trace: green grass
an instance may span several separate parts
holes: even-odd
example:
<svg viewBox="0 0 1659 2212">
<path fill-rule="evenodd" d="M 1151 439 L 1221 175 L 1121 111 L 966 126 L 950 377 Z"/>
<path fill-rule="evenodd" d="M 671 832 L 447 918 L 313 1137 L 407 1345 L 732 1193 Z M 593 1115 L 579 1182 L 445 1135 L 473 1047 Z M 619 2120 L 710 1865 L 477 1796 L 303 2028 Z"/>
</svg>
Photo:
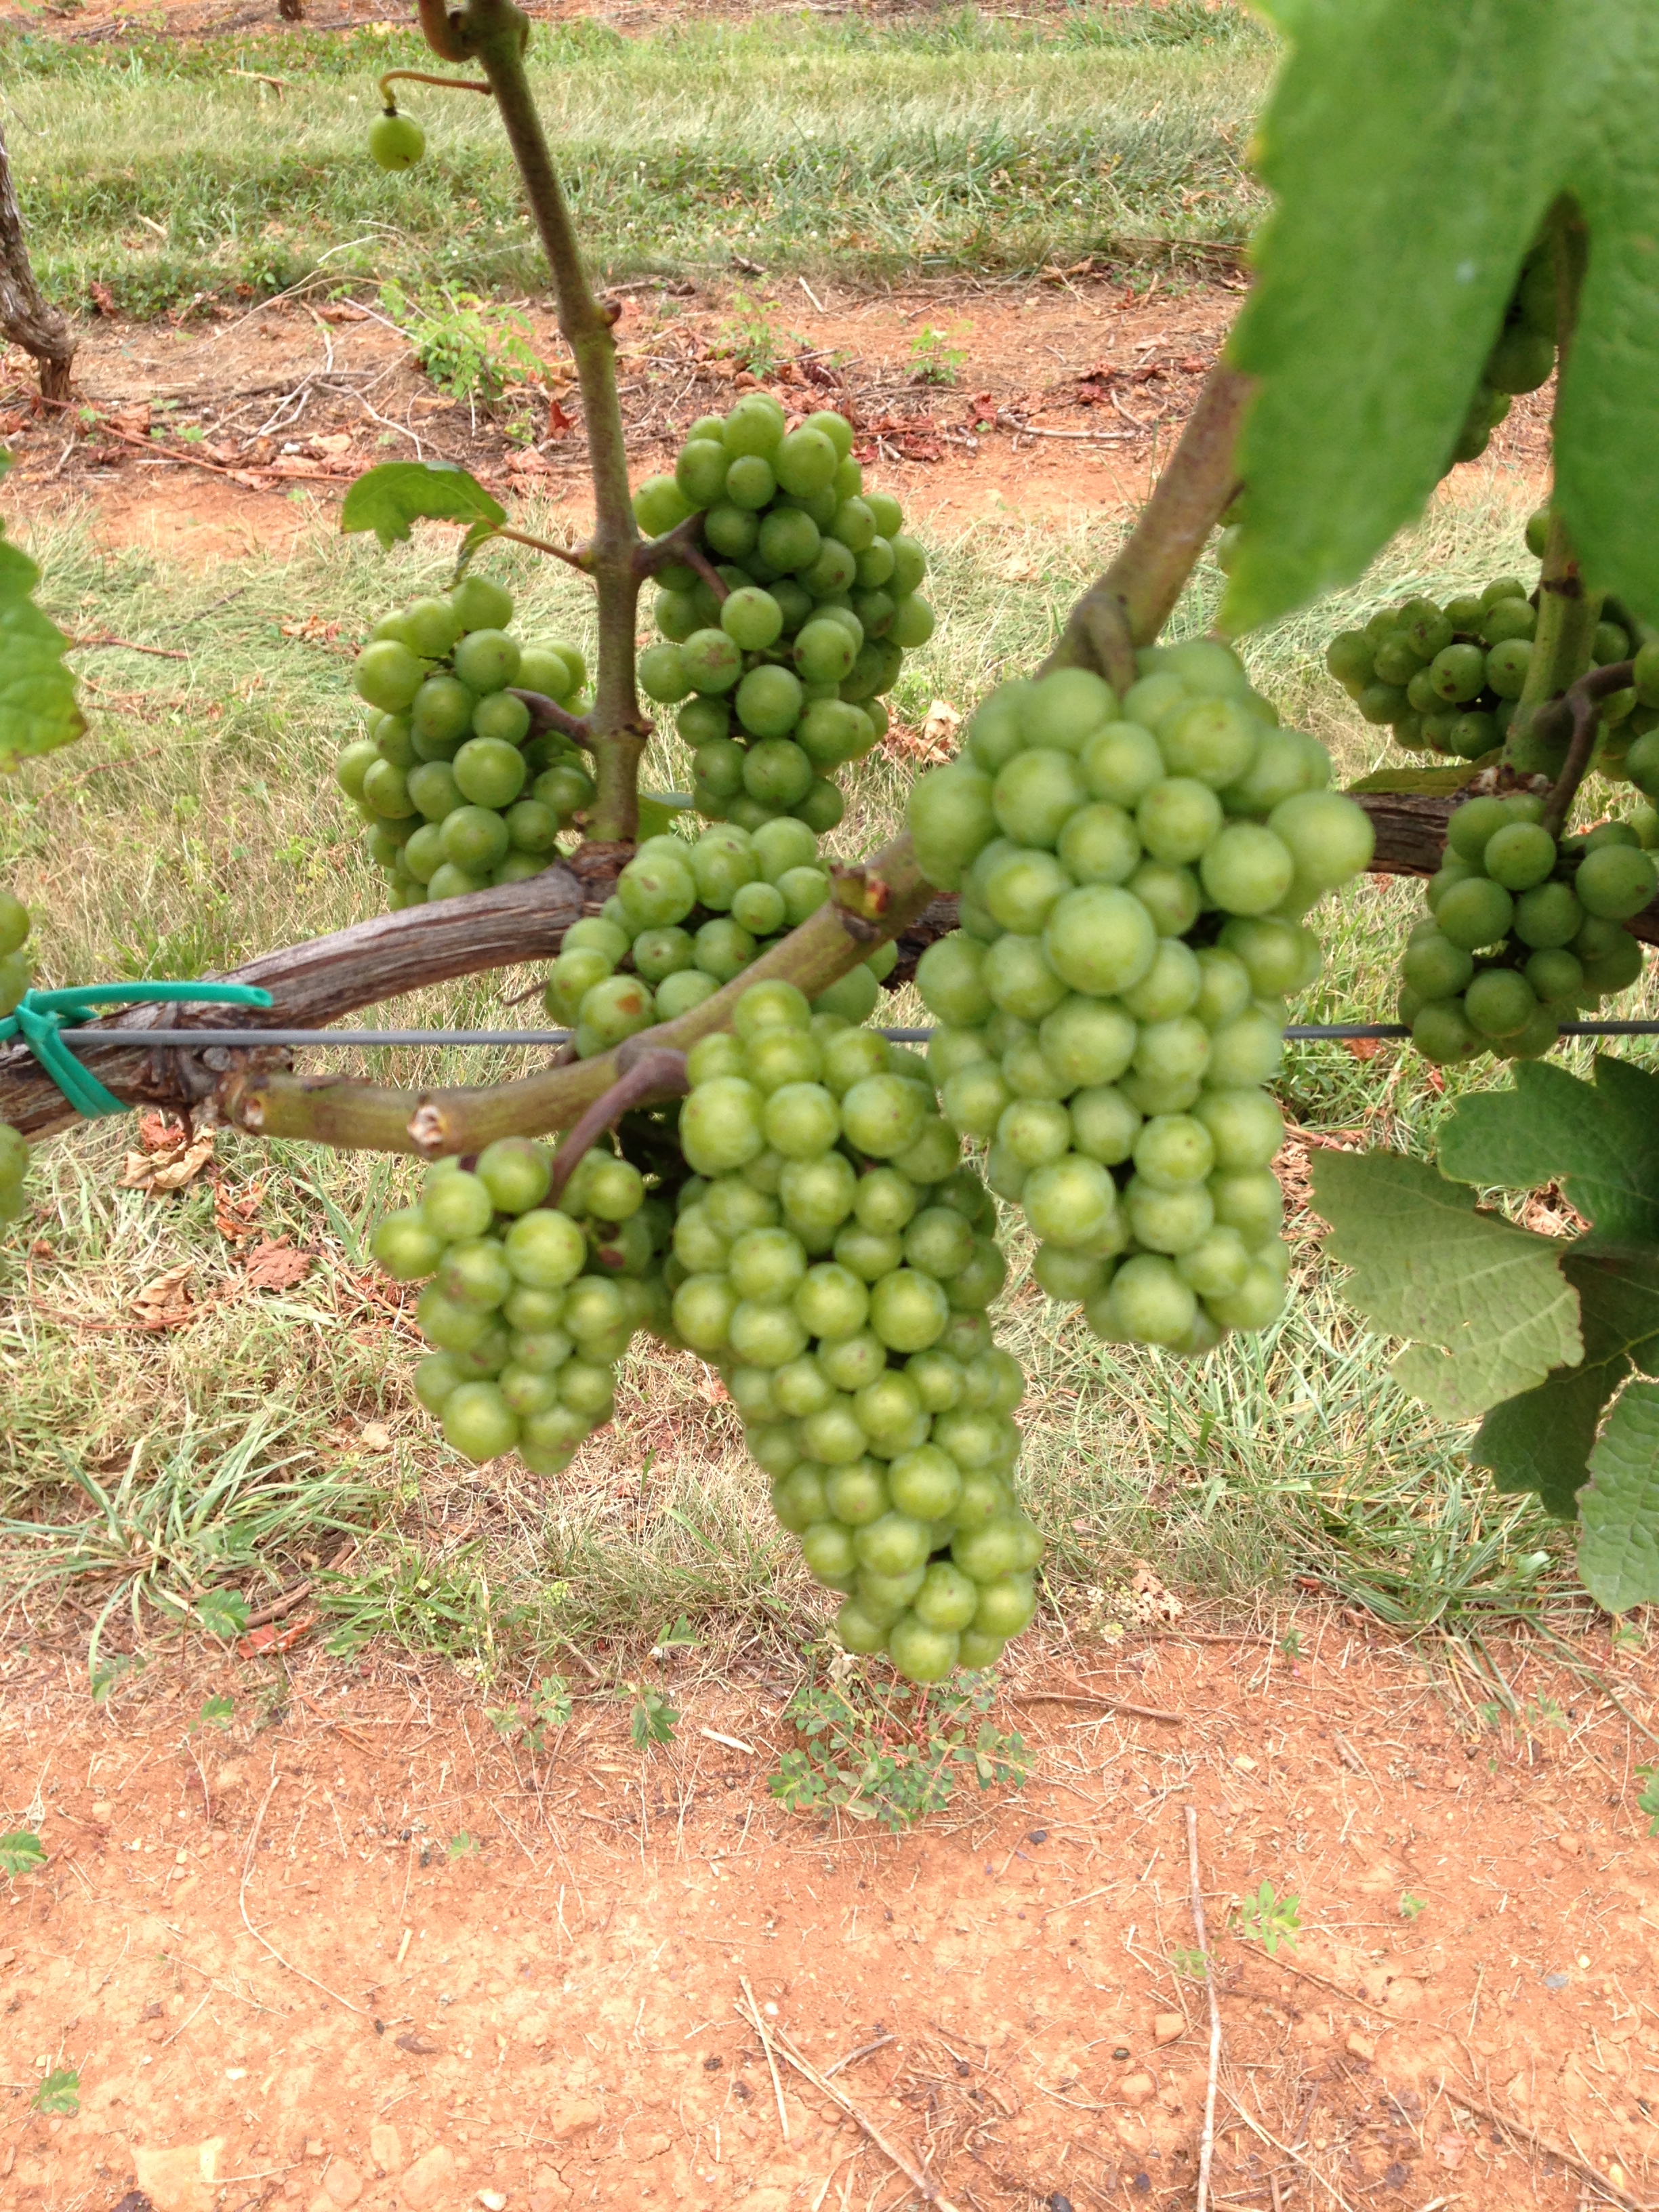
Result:
<svg viewBox="0 0 1659 2212">
<path fill-rule="evenodd" d="M 629 1363 L 620 1417 L 556 1486 L 501 1466 L 477 1473 L 441 1443 L 407 1387 L 418 1348 L 364 1259 L 365 1229 L 410 1181 L 407 1164 L 219 1136 L 227 1194 L 265 1182 L 259 1225 L 318 1255 L 309 1279 L 283 1293 L 247 1291 L 215 1222 L 208 1184 L 158 1201 L 118 1188 L 131 1124 L 88 1125 L 40 1148 L 36 1215 L 0 1245 L 0 1576 L 32 1585 L 27 1617 L 71 1587 L 88 1613 L 143 1595 L 180 1601 L 228 1574 L 251 1598 L 332 1556 L 343 1530 L 362 1547 L 321 1601 L 341 1649 L 380 1632 L 495 1679 L 552 1662 L 563 1639 L 657 1638 L 682 1613 L 707 1633 L 745 1624 L 795 1639 L 825 1618 L 700 1362 L 642 1352 Z M 198 970 L 374 912 L 379 894 L 327 779 L 331 755 L 358 720 L 345 688 L 345 648 L 283 634 L 313 613 L 353 637 L 388 604 L 443 577 L 451 534 L 434 531 L 388 556 L 319 526 L 289 559 L 221 563 L 206 579 L 140 554 L 100 555 L 72 524 L 37 534 L 52 605 L 76 629 L 187 647 L 186 664 L 99 653 L 94 733 L 0 791 L 0 874 L 41 912 L 45 981 Z M 1565 1588 L 1563 1540 L 1528 1501 L 1500 1499 L 1466 1465 L 1464 1432 L 1432 1421 L 1388 1380 L 1388 1351 L 1347 1313 L 1303 1217 L 1296 1298 L 1280 1323 L 1195 1365 L 1101 1344 L 1030 1287 L 1020 1237 L 1003 1327 L 1031 1374 L 1033 1416 L 1024 1480 L 1050 1539 L 1049 1589 L 1073 1618 L 1110 1620 L 1137 1558 L 1191 1592 L 1276 1604 L 1308 1572 L 1390 1617 L 1458 1629 Z M 940 631 L 906 669 L 896 704 L 914 722 L 939 696 L 963 708 L 1039 656 L 1070 600 L 1111 550 L 1112 526 L 1036 529 L 1012 514 L 935 546 Z M 1516 562 L 1528 492 L 1494 475 L 1486 501 L 1439 507 L 1360 590 L 1250 643 L 1247 657 L 1287 718 L 1319 730 L 1351 776 L 1383 751 L 1317 664 L 1328 632 L 1407 588 L 1459 588 Z M 1498 1073 L 1457 1071 L 1438 1095 L 1410 1054 L 1293 1048 L 1281 1090 L 1294 1120 L 1426 1152 L 1450 1100 Z M 1364 883 L 1324 914 L 1328 969 L 1300 1009 L 1309 1018 L 1385 1018 L 1410 884 Z M 527 630 L 592 643 L 581 586 L 526 551 L 497 549 L 490 562 L 516 587 Z M 896 819 L 906 778 L 879 755 L 860 770 L 837 845 L 863 850 Z M 507 973 L 402 1002 L 400 1018 L 493 1023 L 530 974 Z M 374 1056 L 375 1070 L 403 1082 L 489 1079 L 523 1065 L 518 1055 L 453 1052 Z M 187 1328 L 149 1335 L 133 1323 L 134 1293 L 188 1261 L 198 1316 Z M 1176 616 L 1177 631 L 1201 629 L 1219 582 L 1206 570 Z M 653 750 L 647 782 L 684 781 L 665 744 Z M 96 1514 L 83 1475 L 118 1499 Z"/>
<path fill-rule="evenodd" d="M 783 15 L 623 36 L 592 22 L 538 27 L 532 55 L 536 88 L 588 252 L 609 276 L 726 270 L 735 252 L 768 268 L 846 276 L 1022 270 L 1091 253 L 1133 261 L 1242 243 L 1261 208 L 1241 155 L 1273 61 L 1269 35 L 1242 11 L 1180 0 L 1171 7 L 1069 8 L 1027 23 L 963 11 L 888 24 Z M 545 284 L 495 117 L 485 103 L 405 87 L 429 139 L 425 161 L 397 179 L 374 169 L 363 147 L 380 69 L 432 59 L 410 34 L 295 33 L 292 35 L 68 46 L 25 33 L 0 45 L 9 142 L 37 271 L 50 295 L 81 307 L 94 281 L 137 314 L 242 286 L 261 295 L 319 275 L 352 286 L 386 280 L 539 293 Z M 280 76 L 281 95 L 234 71 Z"/>
</svg>

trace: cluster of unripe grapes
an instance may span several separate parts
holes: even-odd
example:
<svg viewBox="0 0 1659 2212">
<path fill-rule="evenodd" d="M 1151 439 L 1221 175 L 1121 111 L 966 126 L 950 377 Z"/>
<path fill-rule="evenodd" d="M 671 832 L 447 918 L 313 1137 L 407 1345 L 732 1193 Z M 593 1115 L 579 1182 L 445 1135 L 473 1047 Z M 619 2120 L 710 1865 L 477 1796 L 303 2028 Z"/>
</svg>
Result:
<svg viewBox="0 0 1659 2212">
<path fill-rule="evenodd" d="M 1327 647 L 1326 664 L 1370 724 L 1388 725 L 1401 746 L 1474 761 L 1502 746 L 1527 679 L 1537 619 L 1535 597 L 1519 579 L 1504 575 L 1475 593 L 1459 595 L 1442 604 L 1415 596 L 1373 616 L 1363 629 L 1340 633 Z M 1618 621 L 1603 619 L 1595 631 L 1591 665 L 1609 665 L 1630 658 L 1634 645 L 1630 631 Z M 1632 719 L 1638 702 L 1632 693 L 1617 696 L 1601 719 L 1608 727 Z M 1541 548 L 1543 516 L 1528 525 L 1529 542 Z M 1644 726 L 1659 723 L 1657 714 Z"/>
<path fill-rule="evenodd" d="M 30 915 L 20 899 L 3 886 L 0 886 L 0 1018 L 11 1014 L 33 984 L 33 966 L 25 949 L 30 934 Z M 24 1182 L 30 1150 L 22 1137 L 8 1123 L 0 1121 L 0 1224 L 21 1218 L 26 1208 Z"/>
<path fill-rule="evenodd" d="M 1444 864 L 1427 886 L 1428 913 L 1413 927 L 1403 956 L 1400 1014 L 1425 1056 L 1439 1065 L 1472 1060 L 1486 1052 L 1510 1060 L 1547 1053 L 1559 1039 L 1561 1023 L 1577 1018 L 1638 981 L 1643 964 L 1643 946 L 1621 924 L 1650 902 L 1659 887 L 1659 872 L 1628 823 L 1607 822 L 1586 835 L 1558 840 L 1542 825 L 1543 800 L 1532 792 L 1468 799 L 1450 815 Z"/>
<path fill-rule="evenodd" d="M 1121 702 L 1097 675 L 1074 669 L 1000 687 L 972 717 L 962 758 L 920 779 L 908 805 L 918 860 L 933 882 L 961 890 L 960 932 L 927 949 L 917 970 L 918 988 L 938 1024 L 927 1054 L 949 1121 L 961 1133 L 988 1143 L 985 1177 L 997 1194 L 1022 1207 L 1040 1243 L 1034 1273 L 1050 1297 L 1079 1302 L 1097 1335 L 1199 1354 L 1228 1329 L 1262 1328 L 1280 1310 L 1288 1255 L 1279 1237 L 1282 1198 L 1272 1169 L 1282 1122 L 1266 1085 L 1280 1066 L 1285 996 L 1306 988 L 1319 969 L 1319 947 L 1300 917 L 1370 862 L 1373 832 L 1362 809 L 1328 788 L 1330 758 L 1312 736 L 1281 727 L 1228 648 L 1200 641 L 1139 655 L 1140 677 Z"/>
<path fill-rule="evenodd" d="M 879 695 L 892 689 L 907 649 L 924 644 L 934 628 L 933 611 L 919 592 L 927 565 L 921 546 L 902 532 L 900 504 L 888 494 L 865 491 L 848 421 L 830 410 L 812 414 L 791 432 L 782 409 L 766 393 L 750 392 L 725 417 L 705 416 L 692 425 L 673 472 L 641 483 L 633 501 L 640 527 L 655 538 L 701 513 L 702 544 L 726 589 L 724 599 L 687 562 L 660 571 L 654 618 L 665 641 L 641 654 L 638 682 L 650 699 L 678 708 L 678 732 L 691 751 L 696 805 L 702 814 L 752 830 L 781 814 L 794 816 L 820 834 L 836 826 L 844 808 L 835 771 L 869 752 L 888 726 Z"/>
<path fill-rule="evenodd" d="M 1547 234 L 1529 251 L 1506 309 L 1504 324 L 1486 360 L 1464 422 L 1448 460 L 1447 468 L 1477 459 L 1486 449 L 1492 430 L 1508 416 L 1513 398 L 1538 390 L 1547 381 L 1554 368 L 1559 325 L 1558 287 L 1553 246 Z"/>
<path fill-rule="evenodd" d="M 647 839 L 622 872 L 598 915 L 580 921 L 568 930 L 544 988 L 544 1005 L 555 1019 L 573 1028 L 578 1056 L 586 1057 L 610 1049 L 641 1030 L 678 1018 L 736 977 L 779 938 L 804 921 L 830 895 L 830 876 L 812 832 L 799 819 L 779 817 L 750 833 L 732 823 L 710 824 L 694 842 L 669 833 Z M 892 969 L 897 952 L 890 943 L 875 948 L 866 962 L 828 988 L 815 1006 L 845 1020 L 864 1021 L 879 999 L 878 978 Z"/>
<path fill-rule="evenodd" d="M 337 781 L 366 823 L 365 849 L 391 881 L 390 906 L 398 908 L 533 877 L 554 862 L 556 836 L 591 800 L 595 788 L 574 744 L 558 731 L 537 733 L 520 691 L 539 694 L 574 713 L 587 675 L 581 654 L 571 646 L 521 642 L 508 633 L 514 603 L 503 586 L 469 574 L 446 596 L 423 596 L 378 623 L 354 665 L 354 688 L 374 712 L 367 733 L 346 745 L 337 763 Z"/>
<path fill-rule="evenodd" d="M 957 1667 L 985 1668 L 1031 1619 L 1041 1537 L 1017 1504 L 1012 1484 L 1021 1437 L 1012 1417 L 1025 1387 L 1018 1361 L 994 1347 L 985 1310 L 1006 1279 L 988 1194 L 961 1164 L 959 1139 L 940 1115 L 924 1062 L 872 1031 L 812 1009 L 793 985 L 768 980 L 743 994 L 733 1029 L 702 1038 L 687 1055 L 692 1088 L 679 1114 L 680 1147 L 695 1177 L 681 1188 L 668 1268 L 676 1337 L 719 1364 L 782 1526 L 796 1534 L 814 1578 L 844 1595 L 836 1628 L 847 1650 L 888 1653 L 899 1673 L 915 1682 L 938 1681 Z"/>
<path fill-rule="evenodd" d="M 414 1390 L 455 1449 L 477 1464 L 515 1450 L 530 1471 L 545 1476 L 562 1471 L 586 1436 L 612 1417 L 616 1368 L 638 1328 L 669 1329 L 669 1297 L 662 1266 L 674 1221 L 671 1206 L 629 1160 L 597 1147 L 578 1161 L 556 1205 L 548 1203 L 554 1154 L 533 1140 L 511 1137 L 489 1146 L 470 1168 L 446 1159 L 428 1170 L 419 1203 L 383 1218 L 371 1243 L 379 1263 L 398 1281 L 428 1280 L 416 1304 L 416 1320 L 434 1351 L 416 1367 Z M 672 1127 L 661 1123 L 659 1152 L 672 1158 Z"/>
</svg>

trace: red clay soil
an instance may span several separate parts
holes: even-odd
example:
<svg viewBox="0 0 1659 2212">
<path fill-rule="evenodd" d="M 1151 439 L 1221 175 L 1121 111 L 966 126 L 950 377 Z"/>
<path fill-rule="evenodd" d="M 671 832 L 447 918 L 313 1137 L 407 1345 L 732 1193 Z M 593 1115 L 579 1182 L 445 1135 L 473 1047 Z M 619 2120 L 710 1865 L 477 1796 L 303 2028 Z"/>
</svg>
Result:
<svg viewBox="0 0 1659 2212">
<path fill-rule="evenodd" d="M 978 2212 L 1194 2203 L 1210 2061 L 1206 1990 L 1194 1975 L 1186 1812 L 1194 1808 L 1223 2025 L 1211 2202 L 1266 2211 L 1639 2203 L 1659 2190 L 1652 2105 L 1659 1853 L 1633 1801 L 1651 1739 L 1534 1646 L 1498 1651 L 1530 1725 L 1486 1726 L 1455 1668 L 1310 1607 L 1292 1660 L 1271 1632 L 1148 1638 L 1024 1655 L 1003 1691 L 1003 1716 L 1036 1750 L 1026 1789 L 974 1791 L 908 1836 L 783 1810 L 766 1795 L 790 1685 L 761 1660 L 669 1683 L 684 1716 L 675 1743 L 641 1753 L 614 1698 L 593 1695 L 540 1760 L 498 1740 L 477 1695 L 437 1666 L 294 1659 L 169 1668 L 95 1710 L 68 1654 L 13 1654 L 0 1718 L 4 1821 L 39 1826 L 50 1862 L 0 1901 L 0 2199 L 10 2212 L 462 2212 L 672 2203 L 787 2212 L 939 2203 Z M 1238 1900 L 1267 1881 L 1301 1924 L 1274 1955 L 1238 1929 Z M 1649 1661 L 1609 1658 L 1586 1648 L 1638 1716 L 1651 1717 Z M 79 2074 L 78 2114 L 34 2116 L 28 2096 L 53 2068 Z M 791 2068 L 781 2038 L 856 2106 L 870 2130 Z M 769 2055 L 736 2009 L 748 1990 L 779 2042 Z M 227 1733 L 197 1719 L 213 1693 L 236 1700 Z"/>
<path fill-rule="evenodd" d="M 472 470 L 511 506 L 546 501 L 555 526 L 581 532 L 591 516 L 580 398 L 546 303 L 520 303 L 546 373 L 544 383 L 510 392 L 495 417 L 433 389 L 407 340 L 370 308 L 320 296 L 247 308 L 224 307 L 179 326 L 97 319 L 83 335 L 76 380 L 87 412 L 70 419 L 38 408 L 25 356 L 11 354 L 0 385 L 0 432 L 17 457 L 6 499 L 30 514 L 85 508 L 100 540 L 201 561 L 292 544 L 321 504 L 331 512 L 356 474 L 389 458 L 448 458 Z M 1158 277 L 1129 286 L 1079 268 L 1023 284 L 867 293 L 777 280 L 775 325 L 781 355 L 763 381 L 793 416 L 828 404 L 850 412 L 872 476 L 936 527 L 981 516 L 1062 524 L 1134 507 L 1154 482 L 1241 301 L 1237 279 L 1206 285 Z M 718 293 L 647 287 L 625 293 L 619 365 L 635 477 L 668 464 L 689 423 L 761 381 L 733 356 L 730 302 Z M 1449 496 L 1495 465 L 1536 471 L 1546 452 L 1547 394 L 1520 401 L 1485 461 L 1449 480 Z"/>
</svg>

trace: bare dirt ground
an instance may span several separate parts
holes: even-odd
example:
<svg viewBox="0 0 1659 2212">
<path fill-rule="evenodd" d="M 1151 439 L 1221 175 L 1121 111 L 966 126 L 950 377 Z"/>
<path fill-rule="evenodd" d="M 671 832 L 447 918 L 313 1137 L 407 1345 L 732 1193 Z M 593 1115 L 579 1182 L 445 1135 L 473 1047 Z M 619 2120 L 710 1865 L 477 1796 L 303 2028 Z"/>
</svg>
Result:
<svg viewBox="0 0 1659 2212">
<path fill-rule="evenodd" d="M 942 2202 L 984 2212 L 1193 2202 L 1210 2063 L 1206 1991 L 1195 1978 L 1185 1809 L 1194 1808 L 1223 2024 L 1211 2201 L 1247 2207 L 1551 2208 L 1643 2200 L 1655 2181 L 1653 1985 L 1659 1876 L 1630 1778 L 1647 1747 L 1615 1710 L 1518 1646 L 1502 1654 L 1530 1725 L 1483 1728 L 1461 1677 L 1316 1604 L 1302 1613 L 1297 1657 L 1262 1632 L 1160 1636 L 1026 1654 L 1003 1689 L 1004 1723 L 1025 1731 L 1036 1770 L 1024 1790 L 963 1791 L 951 1810 L 907 1837 L 781 1809 L 765 1794 L 788 1685 L 763 1655 L 669 1686 L 684 1714 L 676 1743 L 641 1753 L 615 1701 L 592 1697 L 539 1760 L 497 1740 L 476 1696 L 435 1665 L 273 1659 L 161 1669 L 101 1711 L 88 1708 L 64 1654 L 15 1652 L 5 1665 L 0 1753 L 9 1810 L 38 1820 L 51 1861 L 0 1905 L 0 2201 L 28 2212 L 252 2212 L 252 2207 L 549 2212 L 646 2202 L 787 2212 Z M 1237 1901 L 1267 1881 L 1302 1926 L 1274 1954 L 1237 1932 Z M 32 2116 L 26 2093 L 54 2066 L 80 2074 L 77 2116 Z M 855 2106 L 869 2129 L 789 2065 L 784 2038 Z M 1650 1711 L 1650 1665 L 1619 1660 L 1624 1699 Z M 209 1694 L 235 1698 L 228 1731 L 197 1719 Z M 749 1991 L 775 2043 L 769 2052 L 735 2008 Z"/>
<path fill-rule="evenodd" d="M 796 417 L 827 404 L 849 412 L 858 427 L 857 453 L 914 514 L 945 525 L 986 517 L 1060 525 L 1134 506 L 1147 494 L 1239 307 L 1241 283 L 1122 284 L 1081 268 L 1024 284 L 863 294 L 780 282 L 768 290 L 777 356 L 763 379 L 744 367 L 731 297 L 645 286 L 623 295 L 619 367 L 635 473 L 668 465 L 691 421 L 762 384 Z M 511 390 L 494 415 L 433 389 L 404 337 L 375 308 L 319 297 L 241 309 L 221 306 L 207 320 L 133 325 L 100 317 L 85 331 L 76 372 L 83 405 L 73 417 L 40 410 L 25 356 L 13 353 L 0 380 L 0 431 L 18 457 L 7 495 L 30 514 L 89 511 L 100 539 L 199 562 L 292 543 L 319 501 L 331 507 L 361 471 L 389 459 L 445 458 L 465 465 L 509 501 L 537 494 L 573 533 L 590 521 L 581 412 L 568 356 L 544 302 L 520 304 L 546 376 Z M 1491 449 L 1496 463 L 1535 470 L 1546 456 L 1547 395 L 1520 400 Z"/>
</svg>

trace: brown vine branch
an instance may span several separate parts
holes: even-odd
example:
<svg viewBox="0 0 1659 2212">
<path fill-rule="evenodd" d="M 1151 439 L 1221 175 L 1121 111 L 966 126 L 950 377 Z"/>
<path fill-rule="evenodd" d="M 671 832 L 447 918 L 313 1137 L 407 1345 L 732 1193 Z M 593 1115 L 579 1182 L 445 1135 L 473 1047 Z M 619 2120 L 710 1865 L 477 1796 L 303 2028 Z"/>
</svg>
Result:
<svg viewBox="0 0 1659 2212">
<path fill-rule="evenodd" d="M 269 1009 L 238 1009 L 238 1024 L 252 1028 L 323 1027 L 351 1011 L 430 985 L 556 954 L 567 928 L 580 917 L 587 902 L 581 883 L 567 866 L 557 865 L 526 881 L 386 915 L 300 945 L 270 952 L 232 972 L 228 979 L 267 988 L 275 1001 Z M 210 1097 L 229 1067 L 247 1065 L 248 1053 L 214 1048 L 199 1059 L 176 1049 L 122 1047 L 85 1057 L 101 1081 L 124 1102 L 185 1109 Z M 32 1139 L 74 1124 L 78 1117 L 25 1046 L 0 1048 L 0 1117 Z M 90 1036 L 101 1027 L 224 1025 L 223 1007 L 126 1008 L 82 1026 Z"/>
<path fill-rule="evenodd" d="M 257 1134 L 322 1142 L 339 1148 L 412 1152 L 428 1158 L 479 1150 L 499 1136 L 542 1134 L 569 1127 L 615 1083 L 623 1068 L 615 1052 L 495 1085 L 411 1092 L 329 1075 L 308 1078 L 239 1065 L 222 1078 L 215 1094 L 216 1109 L 225 1120 Z M 717 993 L 685 1015 L 631 1039 L 624 1048 L 629 1061 L 653 1046 L 685 1051 L 702 1036 L 728 1027 L 737 1001 L 752 984 L 775 977 L 790 981 L 812 999 L 866 957 L 875 942 L 900 935 L 934 895 L 918 866 L 907 834 L 857 867 L 838 872 L 836 896 Z M 854 933 L 860 924 L 874 926 L 868 936 Z"/>
<path fill-rule="evenodd" d="M 575 715 L 544 695 L 512 687 L 512 695 L 520 700 L 530 711 L 533 726 L 538 730 L 554 729 L 591 750 L 594 744 L 586 718 Z"/>
<path fill-rule="evenodd" d="M 635 1107 L 653 1100 L 687 1095 L 690 1088 L 684 1052 L 655 1046 L 635 1056 L 609 1088 L 578 1119 L 559 1145 L 554 1158 L 548 1202 L 556 1206 L 579 1162 L 597 1139 Z"/>
<path fill-rule="evenodd" d="M 1210 535 L 1238 489 L 1234 455 L 1240 424 L 1252 390 L 1251 380 L 1221 361 L 1212 368 L 1170 460 L 1121 550 L 1102 576 L 1074 605 L 1061 637 L 1040 672 L 1066 665 L 1093 666 L 1121 691 L 1135 681 L 1133 647 L 1151 643 L 1162 629 Z"/>
</svg>

